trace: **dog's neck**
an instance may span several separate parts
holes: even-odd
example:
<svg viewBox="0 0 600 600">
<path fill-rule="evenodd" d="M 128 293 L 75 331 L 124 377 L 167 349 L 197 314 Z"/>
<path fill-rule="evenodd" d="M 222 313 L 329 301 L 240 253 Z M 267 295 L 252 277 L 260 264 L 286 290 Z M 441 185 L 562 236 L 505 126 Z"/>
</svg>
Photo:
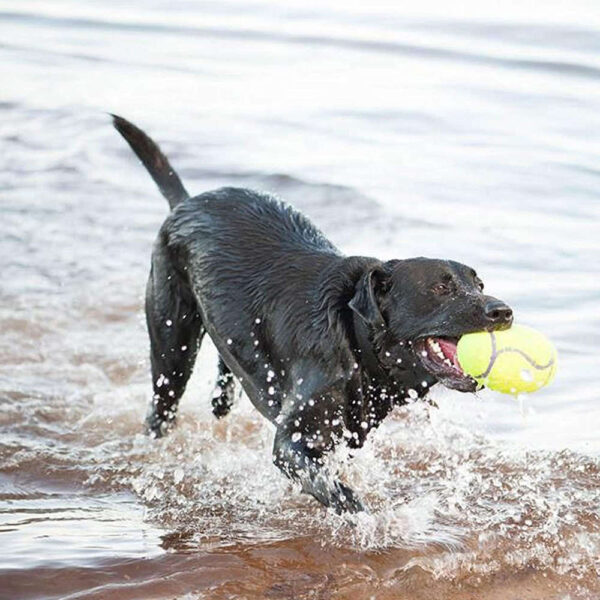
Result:
<svg viewBox="0 0 600 600">
<path fill-rule="evenodd" d="M 360 316 L 355 312 L 353 312 L 353 324 L 356 346 L 356 353 L 359 358 L 359 362 L 370 378 L 382 381 L 389 379 L 389 372 L 381 363 L 377 355 L 377 351 L 372 340 L 370 328 Z"/>
<path fill-rule="evenodd" d="M 404 374 L 406 368 L 392 348 L 394 347 L 393 341 L 389 339 L 384 324 L 380 331 L 370 326 L 357 314 L 353 312 L 353 324 L 355 343 L 355 354 L 364 374 L 375 388 L 382 388 L 393 404 L 402 405 L 406 403 L 409 398 L 422 397 L 426 395 L 430 387 L 436 383 L 435 379 L 423 369 L 419 374 L 413 374 L 411 368 Z M 384 350 L 389 347 L 389 351 Z"/>
</svg>

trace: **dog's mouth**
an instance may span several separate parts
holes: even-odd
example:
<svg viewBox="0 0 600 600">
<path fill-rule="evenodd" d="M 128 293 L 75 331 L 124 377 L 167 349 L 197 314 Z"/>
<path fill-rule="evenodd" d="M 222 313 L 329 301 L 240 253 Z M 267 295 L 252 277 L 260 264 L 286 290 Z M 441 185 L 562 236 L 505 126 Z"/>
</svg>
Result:
<svg viewBox="0 0 600 600">
<path fill-rule="evenodd" d="M 414 344 L 415 350 L 425 369 L 433 375 L 440 383 L 449 388 L 466 392 L 471 392 L 477 390 L 477 383 L 473 378 L 463 372 L 457 357 L 457 346 L 458 338 L 448 337 L 427 337 L 417 340 Z"/>
</svg>

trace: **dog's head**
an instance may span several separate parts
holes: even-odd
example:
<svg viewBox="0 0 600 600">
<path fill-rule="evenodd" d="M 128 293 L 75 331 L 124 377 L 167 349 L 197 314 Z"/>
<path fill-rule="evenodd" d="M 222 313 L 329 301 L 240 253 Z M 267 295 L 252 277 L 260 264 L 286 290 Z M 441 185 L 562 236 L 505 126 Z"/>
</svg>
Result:
<svg viewBox="0 0 600 600">
<path fill-rule="evenodd" d="M 503 302 L 483 292 L 483 284 L 473 269 L 457 262 L 424 258 L 414 258 L 405 260 L 394 260 L 371 267 L 357 283 L 354 295 L 349 305 L 373 331 L 379 359 L 390 371 L 391 375 L 402 383 L 425 382 L 428 386 L 438 381 L 447 387 L 462 391 L 474 391 L 477 386 L 474 380 L 463 373 L 456 356 L 456 343 L 463 334 L 484 330 L 507 329 L 512 323 L 512 310 Z"/>
</svg>

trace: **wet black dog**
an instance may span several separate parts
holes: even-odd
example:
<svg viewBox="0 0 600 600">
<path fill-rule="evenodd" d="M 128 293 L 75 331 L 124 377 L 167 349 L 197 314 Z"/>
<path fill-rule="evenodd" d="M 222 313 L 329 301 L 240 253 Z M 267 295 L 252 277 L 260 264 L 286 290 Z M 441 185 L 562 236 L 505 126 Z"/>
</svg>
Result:
<svg viewBox="0 0 600 600">
<path fill-rule="evenodd" d="M 237 378 L 257 410 L 276 425 L 274 462 L 286 475 L 300 482 L 304 491 L 338 512 L 363 509 L 354 492 L 327 472 L 323 459 L 339 439 L 359 448 L 372 428 L 377 427 L 394 406 L 424 396 L 436 381 L 459 391 L 474 391 L 476 383 L 462 372 L 456 358 L 456 340 L 466 332 L 510 327 L 513 313 L 505 303 L 482 293 L 483 285 L 472 268 L 453 261 L 418 258 L 383 262 L 372 257 L 344 257 L 305 216 L 273 197 L 247 189 L 225 188 L 190 197 L 160 149 L 144 132 L 116 115 L 113 123 L 148 170 L 172 208 L 160 231 L 154 247 L 146 298 L 146 314 L 150 338 L 154 398 L 147 424 L 152 435 L 162 436 L 172 424 L 204 334 L 208 333 L 219 353 L 219 392 L 213 400 L 214 414 L 219 417 L 228 413 L 233 400 L 233 376 Z"/>
</svg>

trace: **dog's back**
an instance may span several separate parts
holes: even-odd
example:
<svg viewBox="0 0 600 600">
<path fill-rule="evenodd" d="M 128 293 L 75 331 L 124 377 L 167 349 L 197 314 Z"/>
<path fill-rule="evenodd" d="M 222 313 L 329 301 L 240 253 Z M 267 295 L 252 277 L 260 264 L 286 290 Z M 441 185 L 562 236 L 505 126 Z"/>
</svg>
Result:
<svg viewBox="0 0 600 600">
<path fill-rule="evenodd" d="M 205 322 L 210 323 L 223 337 L 231 327 L 231 314 L 236 315 L 245 336 L 255 329 L 257 338 L 268 334 L 271 346 L 283 332 L 291 331 L 289 327 L 281 327 L 274 316 L 299 322 L 296 331 L 316 325 L 309 311 L 314 305 L 314 292 L 326 272 L 331 271 L 342 258 L 341 254 L 306 217 L 288 205 L 267 194 L 244 189 L 226 187 L 184 200 L 171 213 L 162 227 L 160 238 L 180 271 L 192 265 L 189 271 L 189 284 L 205 316 Z M 294 341 L 285 339 L 280 343 L 293 349 Z M 298 339 L 313 340 L 314 336 L 305 335 Z M 264 322 L 257 328 L 256 318 Z"/>
<path fill-rule="evenodd" d="M 324 236 L 304 215 L 268 194 L 243 188 L 225 187 L 184 200 L 175 208 L 165 223 L 165 230 L 172 244 L 184 244 L 203 253 L 218 251 L 225 255 L 234 254 L 240 258 L 262 261 L 284 255 L 289 261 L 292 257 L 287 253 L 310 252 L 339 255 L 339 251 Z"/>
</svg>

